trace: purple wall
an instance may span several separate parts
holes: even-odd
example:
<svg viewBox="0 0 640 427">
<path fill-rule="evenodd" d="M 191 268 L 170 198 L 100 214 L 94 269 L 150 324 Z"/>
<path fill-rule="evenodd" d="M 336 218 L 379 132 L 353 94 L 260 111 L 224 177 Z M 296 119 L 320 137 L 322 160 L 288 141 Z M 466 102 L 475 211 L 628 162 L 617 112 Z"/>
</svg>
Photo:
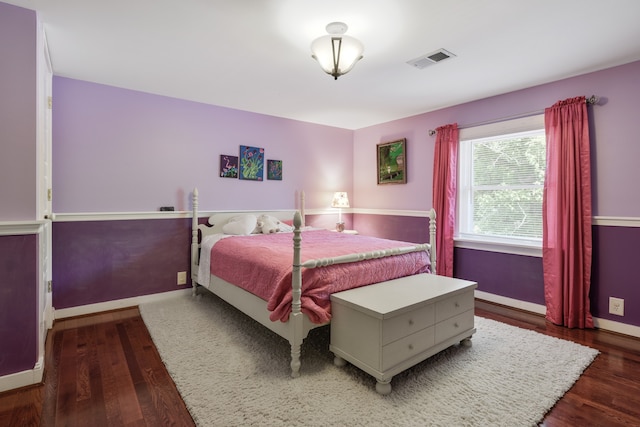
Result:
<svg viewBox="0 0 640 427">
<path fill-rule="evenodd" d="M 33 11 L 0 2 L 0 167 L 0 221 L 19 220 L 31 220 L 36 218 L 36 93 L 36 15 Z"/>
<path fill-rule="evenodd" d="M 355 229 L 361 234 L 390 239 L 406 241 L 416 243 L 429 243 L 429 217 L 423 217 L 398 216 L 390 215 L 375 215 L 357 214 L 355 221 Z"/>
<path fill-rule="evenodd" d="M 34 368 L 37 357 L 37 278 L 37 257 L 38 251 L 36 235 L 19 235 L 17 236 L 0 236 L 0 376 Z"/>
<path fill-rule="evenodd" d="M 201 210 L 281 209 L 298 207 L 298 196 L 301 189 L 306 192 L 307 208 L 327 209 L 335 190 L 351 191 L 353 153 L 351 149 L 352 131 L 311 124 L 175 99 L 55 76 L 53 84 L 55 107 L 53 114 L 53 159 L 54 209 L 55 213 L 130 212 L 156 211 L 161 206 L 173 206 L 178 210 L 191 210 L 191 190 L 197 185 Z M 178 271 L 189 271 L 190 224 L 184 220 L 143 220 L 139 221 L 87 221 L 54 223 L 53 242 L 54 307 L 59 309 L 178 289 L 175 276 Z M 220 154 L 238 154 L 240 144 L 265 147 L 265 158 L 283 160 L 283 180 L 257 182 L 218 177 Z"/>
<path fill-rule="evenodd" d="M 428 130 L 442 125 L 456 122 L 461 126 L 542 110 L 559 100 L 580 95 L 598 95 L 601 99 L 599 105 L 590 107 L 592 154 L 593 211 L 595 216 L 628 217 L 640 222 L 640 201 L 630 184 L 640 181 L 640 168 L 636 167 L 640 154 L 640 147 L 635 136 L 640 107 L 637 96 L 640 91 L 640 61 L 629 64 L 544 85 L 354 131 L 354 152 L 359 153 L 354 159 L 354 193 L 351 205 L 357 209 L 385 209 L 428 210 L 432 205 L 432 169 L 435 138 L 428 135 Z M 640 306 L 640 289 L 637 282 L 632 254 L 638 253 L 631 243 L 640 241 L 640 227 L 612 227 L 595 225 L 593 229 L 594 235 L 593 271 L 591 293 L 592 315 L 605 319 L 640 326 L 640 311 L 633 308 Z M 541 258 L 512 255 L 456 248 L 454 275 L 479 282 L 479 290 L 532 303 L 544 304 Z M 408 181 L 407 185 L 377 186 L 375 179 L 375 144 L 407 137 L 408 167 Z M 395 238 L 406 233 L 393 216 L 355 214 L 354 227 L 369 234 Z M 608 315 L 608 299 L 611 295 L 625 299 L 625 317 Z M 391 227 L 395 230 L 392 234 L 380 231 Z"/>
<path fill-rule="evenodd" d="M 640 157 L 640 148 L 629 135 L 634 135 L 632 116 L 640 112 L 632 89 L 638 87 L 640 61 L 620 67 L 362 129 L 353 132 L 162 97 L 57 77 L 53 80 L 57 106 L 54 115 L 54 208 L 55 212 L 136 211 L 154 210 L 161 205 L 174 205 L 179 209 L 189 209 L 188 195 L 195 184 L 201 189 L 201 210 L 295 207 L 295 194 L 303 188 L 307 193 L 307 208 L 327 208 L 332 192 L 338 188 L 350 191 L 354 209 L 423 210 L 430 208 L 434 138 L 427 131 L 445 123 L 471 124 L 543 109 L 558 100 L 580 94 L 598 94 L 602 105 L 591 107 L 594 183 L 594 211 L 598 215 L 640 217 L 640 199 L 626 195 L 627 182 L 639 179 L 640 174 L 631 162 Z M 124 270 L 126 280 L 114 280 L 121 268 L 110 259 L 130 250 L 144 250 L 135 243 L 121 244 L 130 236 L 143 242 L 151 238 L 142 222 L 125 233 L 112 230 L 116 224 L 98 223 L 91 240 L 98 242 L 102 233 L 118 235 L 117 241 L 91 247 L 81 242 L 93 225 L 79 223 L 55 224 L 54 274 L 58 274 L 55 307 L 65 307 L 174 289 L 175 273 L 184 267 L 161 268 L 154 284 L 139 285 L 144 270 L 153 266 L 145 260 L 139 271 Z M 456 249 L 456 275 L 478 281 L 480 290 L 533 303 L 543 304 L 541 262 L 539 258 L 462 249 Z M 617 231 L 604 233 L 595 225 L 592 307 L 594 315 L 608 319 L 608 295 L 626 299 L 628 308 L 640 304 L 640 289 L 634 286 L 629 264 L 615 265 L 625 247 L 626 228 L 612 227 Z M 273 156 L 284 160 L 285 180 L 281 182 L 250 182 L 217 178 L 218 154 L 232 154 L 239 144 L 251 143 L 279 153 Z M 360 233 L 395 239 L 422 242 L 428 234 L 427 218 L 359 214 L 345 215 L 348 228 L 356 228 Z M 375 182 L 375 144 L 400 138 L 408 138 L 408 184 L 378 187 Z M 84 247 L 78 254 L 99 260 L 94 267 L 75 268 L 69 247 Z M 307 223 L 332 228 L 334 217 L 312 214 Z M 638 316 L 629 308 L 625 317 L 611 319 L 640 326 Z M 188 241 L 176 253 L 188 258 Z M 88 273 L 99 275 L 94 284 L 87 283 Z M 95 98 L 105 101 L 96 105 Z"/>
<path fill-rule="evenodd" d="M 296 207 L 296 194 L 303 189 L 307 194 L 307 208 L 327 208 L 334 191 L 351 191 L 353 155 L 352 146 L 353 131 L 306 123 L 122 89 L 55 76 L 53 83 L 55 106 L 53 113 L 53 153 L 54 213 L 112 212 L 134 212 L 155 211 L 161 206 L 174 206 L 178 210 L 190 210 L 190 193 L 195 186 L 199 189 L 201 210 L 284 209 Z M 258 182 L 218 177 L 219 156 L 223 154 L 238 155 L 240 144 L 265 148 L 265 158 L 283 160 L 283 180 Z"/>
<path fill-rule="evenodd" d="M 640 156 L 640 147 L 635 136 L 637 118 L 640 114 L 640 106 L 637 95 L 640 91 L 640 61 L 633 63 L 528 89 L 522 90 L 420 115 L 357 130 L 354 134 L 354 152 L 358 154 L 354 159 L 354 192 L 352 206 L 359 209 L 374 208 L 414 210 L 426 210 L 431 207 L 432 197 L 431 193 L 435 137 L 429 136 L 428 131 L 442 125 L 456 122 L 461 126 L 542 110 L 559 100 L 580 95 L 589 96 L 593 94 L 601 97 L 600 105 L 590 107 L 592 122 L 593 214 L 599 216 L 640 217 L 640 197 L 630 197 L 627 183 L 640 181 L 640 170 L 637 166 L 637 160 Z M 408 169 L 408 183 L 404 185 L 378 186 L 375 179 L 376 171 L 375 144 L 390 140 L 407 137 Z"/>
<path fill-rule="evenodd" d="M 640 227 L 600 226 L 593 226 L 593 249 L 591 290 L 590 295 L 592 316 L 632 325 L 640 326 L 640 310 L 633 309 L 640 303 L 640 288 L 634 266 L 637 261 L 637 245 L 640 240 Z M 459 248 L 455 248 L 454 257 L 454 277 L 470 280 L 478 282 L 478 290 L 492 294 L 527 302 L 544 305 L 544 294 L 542 258 Z M 386 238 L 411 241 L 419 243 L 428 241 L 422 237 L 428 234 L 428 223 L 427 218 L 356 214 L 353 220 L 354 228 L 363 234 Z M 625 299 L 625 316 L 621 317 L 608 313 L 609 296 Z"/>
<path fill-rule="evenodd" d="M 36 12 L 0 2 L 0 221 L 27 221 L 36 219 L 36 41 Z M 37 236 L 33 235 L 0 236 L 0 376 L 34 368 L 37 357 L 38 330 L 37 325 L 37 265 L 38 261 Z"/>
<path fill-rule="evenodd" d="M 461 248 L 455 248 L 454 255 L 454 277 L 470 280 L 478 282 L 477 290 L 518 300 L 544 305 L 543 273 L 542 258 L 536 257 L 491 252 Z"/>
<path fill-rule="evenodd" d="M 640 242 L 640 227 L 622 227 L 600 226 L 593 228 L 593 245 L 594 249 L 591 298 L 592 308 L 592 314 L 597 317 L 640 326 L 640 282 L 635 268 L 638 261 L 638 242 Z M 625 313 L 624 317 L 608 314 L 609 296 L 625 299 Z"/>
<path fill-rule="evenodd" d="M 176 284 L 178 271 L 185 271 L 190 278 L 191 219 L 158 219 L 153 220 L 123 220 L 109 221 L 55 222 L 53 229 L 53 279 L 54 285 L 53 306 L 59 309 L 186 288 Z"/>
</svg>

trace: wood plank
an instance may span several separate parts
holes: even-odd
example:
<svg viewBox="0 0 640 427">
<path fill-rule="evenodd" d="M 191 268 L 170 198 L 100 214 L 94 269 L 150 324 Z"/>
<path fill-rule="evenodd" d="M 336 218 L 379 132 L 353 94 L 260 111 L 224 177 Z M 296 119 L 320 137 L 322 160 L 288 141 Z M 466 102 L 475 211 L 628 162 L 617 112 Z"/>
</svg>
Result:
<svg viewBox="0 0 640 427">
<path fill-rule="evenodd" d="M 92 401 L 92 408 L 82 420 L 89 420 L 89 426 L 158 425 L 195 425 L 161 360 L 137 309 L 127 309 L 89 316 L 82 316 L 82 320 L 56 322 L 47 339 L 46 366 L 43 385 L 16 390 L 0 394 L 0 425 L 66 426 L 81 425 L 75 409 L 80 402 Z M 597 348 L 601 353 L 572 387 L 545 417 L 542 427 L 572 427 L 577 425 L 620 426 L 640 425 L 640 407 L 637 396 L 640 396 L 640 339 L 598 330 L 583 330 L 569 329 L 550 324 L 539 315 L 476 300 L 476 314 L 512 325 Z M 81 385 L 76 384 L 79 376 Z"/>
<path fill-rule="evenodd" d="M 115 351 L 115 346 L 119 345 L 116 339 L 116 332 L 115 325 L 107 323 L 100 326 L 97 330 L 96 350 L 99 355 L 98 364 L 101 374 L 101 383 L 103 402 L 105 410 L 105 416 L 107 421 L 107 425 L 124 425 L 121 415 L 119 399 L 119 392 L 116 377 L 114 373 L 111 351 Z"/>
</svg>

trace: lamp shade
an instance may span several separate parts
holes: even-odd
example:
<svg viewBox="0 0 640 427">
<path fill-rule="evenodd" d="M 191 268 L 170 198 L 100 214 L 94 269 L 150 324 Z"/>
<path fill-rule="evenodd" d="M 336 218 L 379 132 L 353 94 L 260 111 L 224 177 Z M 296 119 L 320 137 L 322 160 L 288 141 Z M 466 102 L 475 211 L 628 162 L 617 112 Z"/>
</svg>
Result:
<svg viewBox="0 0 640 427">
<path fill-rule="evenodd" d="M 347 192 L 335 192 L 333 198 L 331 207 L 336 208 L 348 208 L 349 206 L 349 201 L 348 197 Z"/>
<path fill-rule="evenodd" d="M 345 23 L 336 22 L 328 24 L 326 29 L 329 34 L 318 38 L 313 41 L 311 45 L 312 57 L 317 60 L 320 65 L 325 72 L 331 75 L 336 79 L 340 76 L 350 71 L 363 56 L 364 46 L 360 41 L 350 36 L 343 35 L 347 28 Z"/>
</svg>

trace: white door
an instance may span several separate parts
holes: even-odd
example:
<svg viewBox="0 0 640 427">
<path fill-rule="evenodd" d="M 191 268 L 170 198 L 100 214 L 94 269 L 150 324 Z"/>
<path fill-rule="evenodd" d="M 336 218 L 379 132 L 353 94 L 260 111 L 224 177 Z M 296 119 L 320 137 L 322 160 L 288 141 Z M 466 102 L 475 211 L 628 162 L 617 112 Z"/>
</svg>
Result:
<svg viewBox="0 0 640 427">
<path fill-rule="evenodd" d="M 40 23 L 38 30 L 38 82 L 37 86 L 38 100 L 37 159 L 38 181 L 38 220 L 42 225 L 39 237 L 40 266 L 38 290 L 39 324 L 39 356 L 43 358 L 47 332 L 53 325 L 53 314 L 51 284 L 52 262 L 52 184 L 51 160 L 52 156 L 52 69 L 44 29 Z"/>
</svg>

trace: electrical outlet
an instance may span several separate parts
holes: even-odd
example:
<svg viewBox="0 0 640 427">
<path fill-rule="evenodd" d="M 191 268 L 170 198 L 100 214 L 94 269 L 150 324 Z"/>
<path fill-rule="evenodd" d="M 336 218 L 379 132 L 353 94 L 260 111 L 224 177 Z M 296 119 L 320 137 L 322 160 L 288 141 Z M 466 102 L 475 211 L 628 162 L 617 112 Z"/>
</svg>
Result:
<svg viewBox="0 0 640 427">
<path fill-rule="evenodd" d="M 614 297 L 610 297 L 609 300 L 609 313 L 615 315 L 624 316 L 624 299 Z"/>
<path fill-rule="evenodd" d="M 187 282 L 187 271 L 177 272 L 177 285 L 185 285 Z"/>
</svg>

